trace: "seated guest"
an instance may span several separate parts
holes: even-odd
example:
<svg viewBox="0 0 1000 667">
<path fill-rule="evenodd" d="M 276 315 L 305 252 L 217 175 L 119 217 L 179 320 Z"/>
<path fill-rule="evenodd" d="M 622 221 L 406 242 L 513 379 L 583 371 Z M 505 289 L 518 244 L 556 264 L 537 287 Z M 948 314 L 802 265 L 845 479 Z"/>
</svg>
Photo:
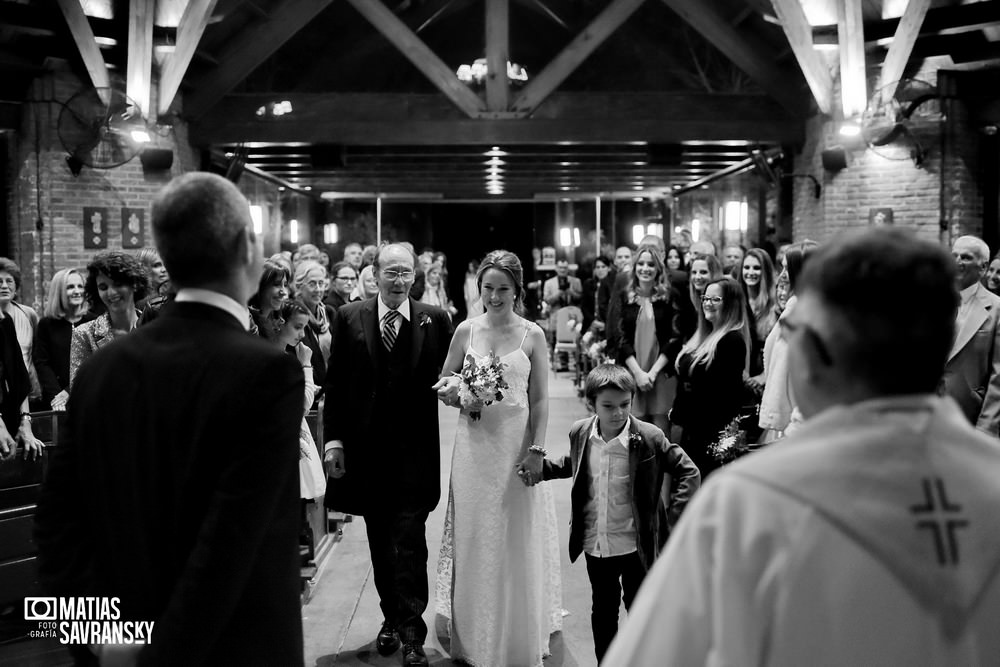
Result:
<svg viewBox="0 0 1000 667">
<path fill-rule="evenodd" d="M 341 306 L 354 300 L 352 294 L 358 282 L 358 272 L 349 262 L 343 261 L 334 264 L 330 272 L 330 285 L 323 303 L 330 306 L 335 310 Z"/>
<path fill-rule="evenodd" d="M 748 364 L 749 338 L 744 295 L 735 280 L 724 277 L 708 283 L 703 296 L 697 332 L 684 346 L 677 360 L 678 380 L 677 393 L 670 416 L 671 423 L 681 428 L 680 444 L 706 478 L 720 465 L 711 455 L 709 446 L 718 440 L 720 433 L 738 416 L 743 400 L 743 382 Z"/>
<path fill-rule="evenodd" d="M 267 337 L 267 330 L 273 327 L 272 316 L 289 297 L 290 291 L 289 287 L 292 277 L 291 271 L 285 264 L 266 260 L 263 265 L 263 269 L 258 284 L 258 290 L 250 299 L 248 304 L 252 320 L 260 336 Z"/>
<path fill-rule="evenodd" d="M 85 292 L 91 308 L 102 307 L 104 312 L 93 320 L 77 327 L 72 331 L 70 362 L 70 384 L 71 388 L 78 368 L 98 349 L 131 332 L 136 326 L 139 316 L 136 306 L 136 300 L 145 297 L 148 283 L 146 273 L 136 258 L 119 250 L 97 253 L 88 265 Z"/>
<path fill-rule="evenodd" d="M 294 277 L 294 284 L 298 302 L 309 310 L 310 320 L 303 335 L 303 344 L 311 350 L 313 381 L 319 386 L 315 393 L 317 399 L 321 396 L 325 381 L 332 340 L 331 326 L 335 316 L 333 309 L 322 301 L 327 289 L 327 271 L 316 261 L 308 260 L 299 262 Z"/>
<path fill-rule="evenodd" d="M 995 437 L 977 431 L 951 399 L 935 395 L 953 340 L 957 306 L 955 262 L 935 243 L 919 240 L 910 230 L 882 227 L 834 240 L 809 257 L 797 287 L 798 302 L 781 324 L 790 349 L 789 369 L 798 404 L 806 420 L 794 434 L 721 470 L 698 491 L 647 579 L 605 661 L 607 665 L 713 665 L 964 666 L 993 664 L 1000 644 L 997 632 L 1000 604 L 1000 532 L 996 529 L 999 504 L 1000 454 Z"/>
<path fill-rule="evenodd" d="M 22 360 L 27 370 L 31 387 L 29 394 L 30 399 L 41 399 L 41 391 L 36 371 L 32 359 L 32 354 L 35 332 L 39 318 L 34 309 L 18 302 L 16 298 L 21 285 L 21 273 L 17 264 L 8 258 L 0 257 L 0 310 L 11 318 L 15 328 L 17 341 L 21 350 Z"/>
<path fill-rule="evenodd" d="M 55 273 L 50 283 L 44 313 L 37 326 L 33 351 L 34 363 L 42 390 L 42 400 L 45 406 L 54 410 L 65 410 L 70 382 L 70 355 L 72 332 L 74 328 L 96 318 L 88 310 L 85 298 L 85 280 L 79 269 L 63 269 Z"/>
</svg>

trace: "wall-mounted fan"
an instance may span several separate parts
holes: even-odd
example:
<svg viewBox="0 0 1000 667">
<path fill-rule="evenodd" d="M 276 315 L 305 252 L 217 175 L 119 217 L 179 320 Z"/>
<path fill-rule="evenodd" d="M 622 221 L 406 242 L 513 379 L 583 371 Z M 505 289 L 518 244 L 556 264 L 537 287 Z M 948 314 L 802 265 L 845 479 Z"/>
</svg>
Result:
<svg viewBox="0 0 1000 667">
<path fill-rule="evenodd" d="M 133 133 L 145 133 L 146 128 L 140 107 L 120 90 L 113 88 L 87 88 L 73 95 L 63 106 L 58 119 L 58 135 L 63 146 L 69 153 L 68 160 L 72 169 L 74 160 L 78 170 L 80 164 L 100 169 L 108 169 L 122 165 L 134 158 L 142 148 L 142 135 L 137 139 Z"/>
<path fill-rule="evenodd" d="M 877 154 L 887 159 L 898 160 L 911 159 L 919 166 L 927 156 L 927 148 L 932 145 L 931 141 L 937 134 L 941 114 L 937 87 L 918 79 L 902 79 L 894 85 L 882 87 L 873 94 L 861 120 L 862 134 L 869 148 Z"/>
</svg>

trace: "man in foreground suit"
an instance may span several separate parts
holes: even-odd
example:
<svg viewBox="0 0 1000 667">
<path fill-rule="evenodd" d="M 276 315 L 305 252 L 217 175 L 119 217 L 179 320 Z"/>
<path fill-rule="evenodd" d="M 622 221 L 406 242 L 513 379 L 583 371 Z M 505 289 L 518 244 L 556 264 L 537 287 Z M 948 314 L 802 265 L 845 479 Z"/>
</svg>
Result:
<svg viewBox="0 0 1000 667">
<path fill-rule="evenodd" d="M 256 288 L 263 261 L 260 243 L 253 233 L 248 203 L 232 183 L 212 174 L 191 173 L 172 180 L 153 203 L 152 224 L 157 248 L 179 291 L 155 321 L 96 353 L 79 371 L 68 406 L 67 419 L 39 501 L 36 532 L 40 572 L 53 596 L 119 596 L 123 618 L 155 622 L 150 643 L 144 646 L 91 646 L 102 664 L 186 665 L 255 664 L 303 664 L 298 548 L 299 511 L 298 436 L 302 416 L 303 374 L 295 359 L 248 332 L 247 300 Z"/>
<path fill-rule="evenodd" d="M 956 263 L 956 285 L 960 293 L 960 304 L 955 323 L 955 338 L 949 354 L 942 383 L 943 392 L 955 399 L 970 422 L 978 429 L 997 438 L 1000 433 L 1000 297 L 993 294 L 980 283 L 989 263 L 989 247 L 979 238 L 972 236 L 962 236 L 955 240 L 951 252 Z"/>
<path fill-rule="evenodd" d="M 391 655 L 404 643 L 403 665 L 427 665 L 423 647 L 428 628 L 422 618 L 428 599 L 427 551 L 424 523 L 440 499 L 440 444 L 436 390 L 431 388 L 437 381 L 454 331 L 446 311 L 413 300 L 408 293 L 415 277 L 413 253 L 402 245 L 392 244 L 380 248 L 373 266 L 380 294 L 368 300 L 347 304 L 337 311 L 324 412 L 325 462 L 332 481 L 327 496 L 327 507 L 365 517 L 374 574 L 384 620 L 375 645 L 381 655 Z"/>
</svg>

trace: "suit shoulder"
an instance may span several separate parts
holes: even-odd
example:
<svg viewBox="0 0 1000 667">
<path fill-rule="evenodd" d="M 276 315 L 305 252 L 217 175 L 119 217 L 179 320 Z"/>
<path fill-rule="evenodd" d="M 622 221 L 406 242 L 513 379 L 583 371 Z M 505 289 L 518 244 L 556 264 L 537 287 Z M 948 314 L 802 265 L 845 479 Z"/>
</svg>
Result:
<svg viewBox="0 0 1000 667">
<path fill-rule="evenodd" d="M 664 432 L 659 427 L 652 423 L 644 421 L 633 416 L 632 419 L 636 426 L 636 428 L 645 441 L 659 438 L 661 436 L 665 436 Z"/>
<path fill-rule="evenodd" d="M 570 430 L 570 434 L 575 434 L 579 432 L 589 424 L 593 417 L 588 417 L 577 420 L 573 424 Z"/>
</svg>

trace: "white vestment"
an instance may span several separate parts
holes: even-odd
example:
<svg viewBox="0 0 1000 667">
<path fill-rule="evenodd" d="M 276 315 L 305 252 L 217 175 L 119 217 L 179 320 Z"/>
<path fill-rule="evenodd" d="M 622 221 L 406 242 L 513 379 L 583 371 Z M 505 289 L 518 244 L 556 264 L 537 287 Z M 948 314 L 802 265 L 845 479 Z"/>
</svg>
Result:
<svg viewBox="0 0 1000 667">
<path fill-rule="evenodd" d="M 829 409 L 805 422 L 795 434 L 714 474 L 692 501 L 640 591 L 628 619 L 605 658 L 604 665 L 818 666 L 971 666 L 1000 664 L 1000 442 L 973 429 L 952 399 L 925 395 L 875 400 Z"/>
</svg>

